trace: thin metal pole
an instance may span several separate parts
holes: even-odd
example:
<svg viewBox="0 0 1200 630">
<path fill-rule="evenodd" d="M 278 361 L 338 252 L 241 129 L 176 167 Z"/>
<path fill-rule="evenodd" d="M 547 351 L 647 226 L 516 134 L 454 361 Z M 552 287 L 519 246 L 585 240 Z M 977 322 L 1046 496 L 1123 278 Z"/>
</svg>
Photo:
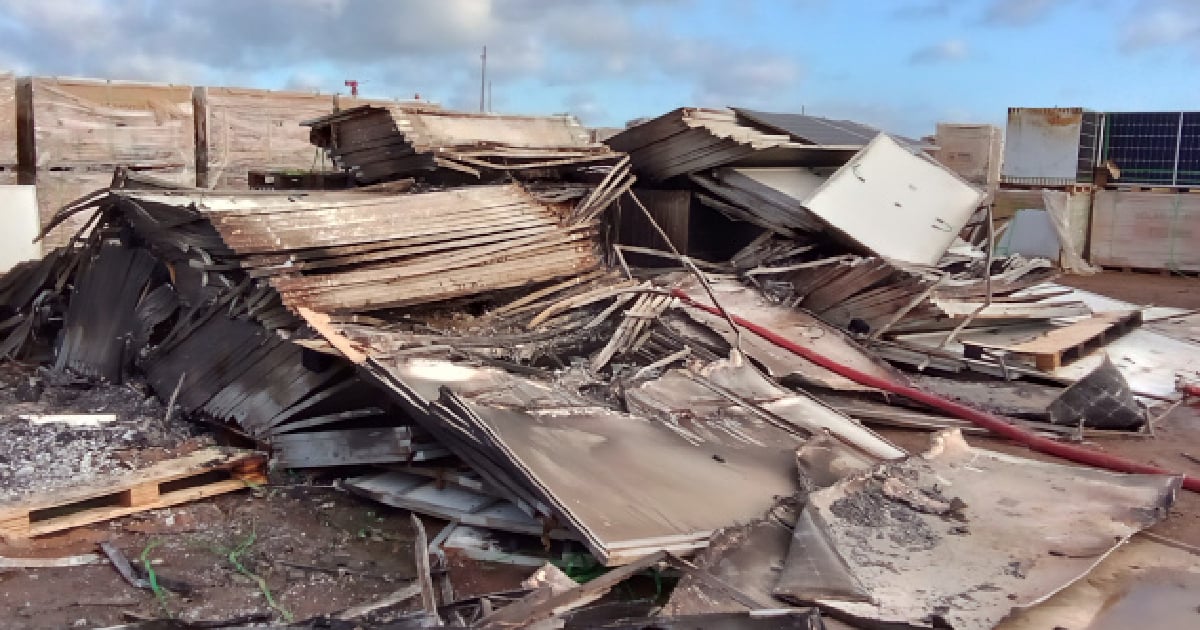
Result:
<svg viewBox="0 0 1200 630">
<path fill-rule="evenodd" d="M 481 113 L 485 113 L 485 97 L 487 81 L 486 80 L 487 69 L 486 65 L 487 57 L 486 45 L 482 48 L 481 61 L 481 72 L 480 95 L 479 109 Z"/>
<path fill-rule="evenodd" d="M 1180 111 L 1177 129 L 1177 133 L 1172 182 L 1173 186 L 1178 184 L 1178 174 L 1180 157 L 1182 134 L 1184 119 L 1184 113 Z"/>
</svg>

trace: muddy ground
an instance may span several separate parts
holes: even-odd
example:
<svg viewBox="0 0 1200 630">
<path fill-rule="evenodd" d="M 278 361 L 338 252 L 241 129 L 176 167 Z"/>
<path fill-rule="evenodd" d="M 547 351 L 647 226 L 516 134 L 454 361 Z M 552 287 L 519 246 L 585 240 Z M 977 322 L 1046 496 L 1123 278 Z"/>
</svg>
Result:
<svg viewBox="0 0 1200 630">
<path fill-rule="evenodd" d="M 284 485 L 216 497 L 202 502 L 155 511 L 40 538 L 27 547 L 6 546 L 4 556 L 59 557 L 93 552 L 100 541 L 109 541 L 137 564 L 144 553 L 159 576 L 185 582 L 192 590 L 185 594 L 169 593 L 161 600 L 148 590 L 133 589 L 109 564 L 65 568 L 13 569 L 0 573 L 0 614 L 5 628 L 92 628 L 121 623 L 127 612 L 151 618 L 167 614 L 187 620 L 217 620 L 262 613 L 278 621 L 306 619 L 377 599 L 408 584 L 415 576 L 412 534 L 408 513 L 364 502 L 334 489 Z M 241 572 L 228 556 L 240 550 L 236 559 L 248 571 L 264 579 L 275 607 L 254 579 Z"/>
<path fill-rule="evenodd" d="M 167 593 L 160 600 L 153 592 L 132 588 L 108 563 L 64 568 L 0 569 L 0 628 L 88 628 L 119 624 L 131 616 L 152 617 L 167 614 L 190 620 L 212 620 L 260 614 L 277 621 L 309 618 L 375 600 L 408 584 L 415 574 L 412 545 L 414 535 L 408 513 L 351 496 L 331 486 L 330 479 L 275 471 L 268 486 L 62 532 L 26 543 L 0 542 L 0 556 L 54 558 L 95 552 L 97 543 L 108 540 L 136 563 L 144 554 L 157 574 L 187 583 L 187 594 Z M 0 432 L 22 431 L 19 415 L 57 412 L 118 414 L 121 427 L 142 426 L 142 431 L 115 430 L 93 436 L 109 451 L 128 453 L 104 465 L 138 467 L 127 455 L 141 447 L 166 454 L 208 436 L 180 419 L 163 426 L 163 407 L 136 385 L 117 393 L 80 386 L 46 389 L 38 403 L 24 402 L 17 397 L 24 373 L 7 367 L 0 375 Z M 1156 438 L 1092 438 L 1087 445 L 1180 472 L 1200 475 L 1200 465 L 1182 454 L 1200 456 L 1200 408 L 1179 406 L 1156 427 Z M 1132 301 L 1187 308 L 1200 308 L 1200 279 L 1117 273 L 1088 278 L 1067 278 L 1067 283 Z M 464 558 L 450 557 L 457 594 L 468 595 L 512 589 L 531 569 L 501 565 L 484 565 Z M 1152 531 L 1200 547 L 1200 495 L 1183 491 L 1168 520 Z M 30 456 L 47 470 L 79 470 L 80 453 L 55 450 L 54 444 L 65 438 L 53 432 L 41 451 L 17 451 L 15 457 Z M 967 439 L 974 445 L 1047 461 L 1061 461 L 1000 440 L 973 436 Z M 929 434 L 920 431 L 882 430 L 887 437 L 913 452 L 925 449 Z M 232 551 L 244 570 L 262 578 L 270 596 L 229 559 Z M 425 519 L 430 538 L 445 524 Z M 0 467 L 13 471 L 11 463 L 0 462 Z"/>
</svg>

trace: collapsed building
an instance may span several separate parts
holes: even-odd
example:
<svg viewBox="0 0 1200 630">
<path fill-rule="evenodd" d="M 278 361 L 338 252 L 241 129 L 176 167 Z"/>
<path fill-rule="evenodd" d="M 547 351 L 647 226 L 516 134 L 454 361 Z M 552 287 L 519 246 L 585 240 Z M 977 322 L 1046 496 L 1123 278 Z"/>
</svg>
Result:
<svg viewBox="0 0 1200 630">
<path fill-rule="evenodd" d="M 662 565 L 683 576 L 657 618 L 755 621 L 768 609 L 794 623 L 821 624 L 822 613 L 852 624 L 984 629 L 1067 588 L 1138 531 L 1162 519 L 1178 489 L 1198 482 L 1048 438 L 1091 431 L 1148 430 L 1141 402 L 1177 399 L 1177 380 L 1198 374 L 1187 342 L 1143 323 L 1184 316 L 1171 309 L 1144 309 L 1051 283 L 1058 271 L 1048 260 L 993 255 L 985 193 L 930 158 L 912 141 L 863 128 L 741 110 L 678 109 L 595 143 L 572 118 L 475 115 L 424 107 L 366 105 L 306 121 L 312 141 L 360 185 L 344 191 L 239 192 L 195 189 L 119 172 L 114 185 L 65 205 L 44 229 L 68 222 L 83 225 L 71 243 L 0 278 L 0 353 L 112 382 L 140 372 L 162 400 L 265 451 L 283 468 L 384 467 L 343 480 L 346 489 L 377 501 L 450 520 L 485 544 L 491 530 L 580 545 L 612 571 L 593 583 L 552 594 L 536 593 L 466 620 L 481 627 L 513 627 L 587 612 L 589 602 L 635 571 Z M 1050 453 L 1122 472 L 1043 464 L 970 447 L 960 434 L 981 428 Z M 927 454 L 911 454 L 870 427 L 883 425 L 938 430 Z"/>
</svg>

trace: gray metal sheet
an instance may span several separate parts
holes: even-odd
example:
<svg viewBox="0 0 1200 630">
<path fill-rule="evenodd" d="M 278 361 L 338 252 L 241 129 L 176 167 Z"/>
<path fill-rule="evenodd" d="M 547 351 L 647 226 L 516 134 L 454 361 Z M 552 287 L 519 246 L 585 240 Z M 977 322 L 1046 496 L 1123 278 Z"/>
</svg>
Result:
<svg viewBox="0 0 1200 630">
<path fill-rule="evenodd" d="M 736 113 L 745 120 L 768 127 L 777 132 L 789 134 L 796 139 L 807 143 L 821 145 L 863 146 L 884 131 L 864 124 L 847 120 L 838 120 L 801 114 L 764 112 L 741 108 L 733 108 Z M 888 134 L 898 142 L 912 149 L 919 149 L 924 145 L 920 141 L 893 134 Z"/>
</svg>

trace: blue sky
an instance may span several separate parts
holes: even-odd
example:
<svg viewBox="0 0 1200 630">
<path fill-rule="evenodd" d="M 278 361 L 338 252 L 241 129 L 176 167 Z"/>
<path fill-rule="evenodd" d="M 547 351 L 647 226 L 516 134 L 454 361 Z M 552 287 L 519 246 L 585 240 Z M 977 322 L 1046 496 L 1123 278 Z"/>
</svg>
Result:
<svg viewBox="0 0 1200 630">
<path fill-rule="evenodd" d="M 478 108 L 479 48 L 488 44 L 494 109 L 513 113 L 575 113 L 587 124 L 618 126 L 635 117 L 653 116 L 682 105 L 751 107 L 855 119 L 907 135 L 928 135 L 938 120 L 1002 123 L 1008 106 L 1081 106 L 1103 110 L 1200 110 L 1200 0 L 255 0 L 0 0 L 0 68 L 24 74 L 50 74 L 344 92 L 343 79 L 359 79 L 365 96 L 410 97 L 416 93 L 450 107 Z"/>
</svg>

